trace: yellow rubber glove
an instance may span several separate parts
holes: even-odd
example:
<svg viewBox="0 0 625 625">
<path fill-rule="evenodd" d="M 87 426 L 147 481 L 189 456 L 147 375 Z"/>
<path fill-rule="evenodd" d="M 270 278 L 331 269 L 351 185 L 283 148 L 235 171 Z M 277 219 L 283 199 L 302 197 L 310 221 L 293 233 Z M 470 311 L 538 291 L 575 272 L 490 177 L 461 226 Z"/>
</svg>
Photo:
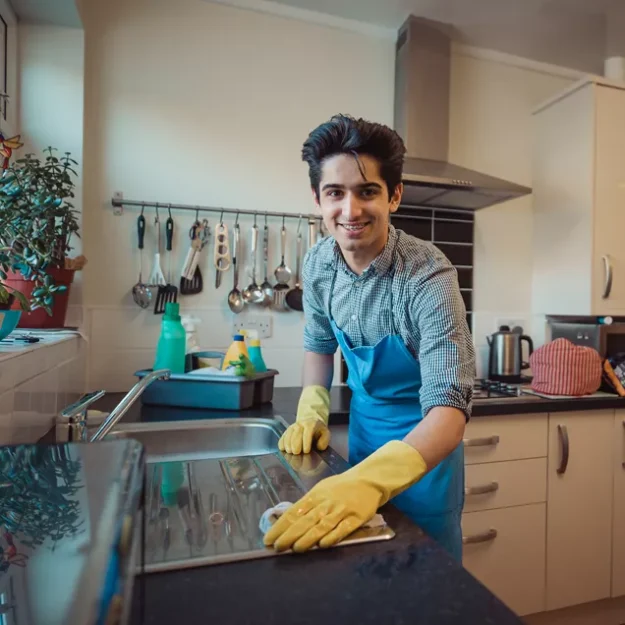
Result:
<svg viewBox="0 0 625 625">
<path fill-rule="evenodd" d="M 265 546 L 273 546 L 278 552 L 291 548 L 297 552 L 303 552 L 317 545 L 323 549 L 338 543 L 371 519 L 379 508 L 392 498 L 420 480 L 427 470 L 426 464 L 419 452 L 409 445 L 400 441 L 390 441 L 366 459 L 344 473 L 322 480 L 280 517 L 264 537 Z"/>
<path fill-rule="evenodd" d="M 330 393 L 324 386 L 311 385 L 304 388 L 300 397 L 295 423 L 289 426 L 279 441 L 278 446 L 281 451 L 292 454 L 309 454 L 312 449 L 313 442 L 319 451 L 326 450 L 330 442 L 330 432 L 328 428 L 330 405 Z"/>
</svg>

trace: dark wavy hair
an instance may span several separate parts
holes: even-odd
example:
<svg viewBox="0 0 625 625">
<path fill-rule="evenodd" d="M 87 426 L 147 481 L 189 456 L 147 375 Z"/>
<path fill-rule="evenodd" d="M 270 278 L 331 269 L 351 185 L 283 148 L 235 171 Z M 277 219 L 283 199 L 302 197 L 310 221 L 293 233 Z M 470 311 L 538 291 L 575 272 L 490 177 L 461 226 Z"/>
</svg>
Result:
<svg viewBox="0 0 625 625">
<path fill-rule="evenodd" d="M 338 154 L 352 154 L 356 159 L 361 172 L 365 176 L 357 155 L 368 155 L 379 162 L 380 174 L 386 185 L 390 198 L 400 183 L 406 149 L 403 141 L 396 131 L 382 124 L 370 122 L 360 118 L 356 119 L 348 115 L 339 114 L 334 116 L 328 121 L 320 125 L 311 132 L 302 147 L 302 160 L 308 164 L 310 181 L 318 199 L 320 192 L 319 188 L 324 160 Z"/>
</svg>

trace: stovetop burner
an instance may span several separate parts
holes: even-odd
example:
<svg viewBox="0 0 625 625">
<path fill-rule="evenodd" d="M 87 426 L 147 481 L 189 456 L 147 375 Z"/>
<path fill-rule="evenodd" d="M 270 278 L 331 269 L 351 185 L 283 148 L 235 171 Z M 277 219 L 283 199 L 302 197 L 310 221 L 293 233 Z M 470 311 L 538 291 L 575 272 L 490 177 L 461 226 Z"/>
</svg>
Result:
<svg viewBox="0 0 625 625">
<path fill-rule="evenodd" d="M 524 377 L 517 383 L 511 383 L 500 381 L 485 379 L 478 379 L 475 381 L 473 399 L 494 399 L 504 397 L 517 397 L 521 395 L 521 386 L 530 382 L 532 378 Z"/>
</svg>

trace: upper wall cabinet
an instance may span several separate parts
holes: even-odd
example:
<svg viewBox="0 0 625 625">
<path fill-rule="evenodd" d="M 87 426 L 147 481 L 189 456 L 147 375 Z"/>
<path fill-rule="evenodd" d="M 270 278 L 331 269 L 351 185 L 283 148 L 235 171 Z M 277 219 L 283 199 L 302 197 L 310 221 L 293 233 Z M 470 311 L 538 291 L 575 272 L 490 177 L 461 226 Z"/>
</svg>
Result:
<svg viewBox="0 0 625 625">
<path fill-rule="evenodd" d="M 625 314 L 625 86 L 600 79 L 585 79 L 553 98 L 534 112 L 533 196 L 534 210 L 532 309 L 537 314 L 587 315 Z"/>
</svg>

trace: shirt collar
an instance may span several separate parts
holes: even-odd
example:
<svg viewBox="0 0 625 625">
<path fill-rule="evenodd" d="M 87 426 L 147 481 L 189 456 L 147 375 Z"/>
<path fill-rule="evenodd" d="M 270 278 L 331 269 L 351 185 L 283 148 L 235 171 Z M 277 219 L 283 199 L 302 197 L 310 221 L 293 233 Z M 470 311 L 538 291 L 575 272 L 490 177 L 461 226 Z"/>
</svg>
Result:
<svg viewBox="0 0 625 625">
<path fill-rule="evenodd" d="M 371 274 L 384 275 L 390 270 L 393 264 L 395 249 L 397 243 L 398 235 L 396 230 L 393 226 L 389 224 L 389 234 L 387 242 L 383 250 L 372 262 L 367 269 L 363 272 L 363 276 Z M 334 268 L 341 267 L 350 272 L 351 271 L 345 262 L 341 253 L 338 243 L 335 241 L 333 247 L 333 252 L 327 264 Z"/>
</svg>

